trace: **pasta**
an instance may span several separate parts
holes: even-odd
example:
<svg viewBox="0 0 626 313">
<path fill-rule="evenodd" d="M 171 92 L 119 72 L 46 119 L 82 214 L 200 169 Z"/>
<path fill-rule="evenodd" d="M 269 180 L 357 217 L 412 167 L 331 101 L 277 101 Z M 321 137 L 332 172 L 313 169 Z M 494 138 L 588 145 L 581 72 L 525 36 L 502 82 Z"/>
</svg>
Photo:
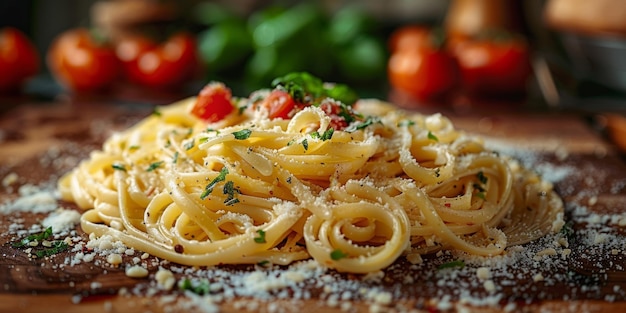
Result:
<svg viewBox="0 0 626 313">
<path fill-rule="evenodd" d="M 267 110 L 242 108 L 268 96 L 269 90 L 256 92 L 248 98 L 232 99 L 233 105 L 239 108 L 218 121 L 208 122 L 189 112 L 196 102 L 195 96 L 164 107 L 131 128 L 111 136 L 101 148 L 58 181 L 62 199 L 75 202 L 84 211 L 81 221 L 82 230 L 100 236 L 108 234 L 134 248 L 180 264 L 198 266 L 225 264 L 289 264 L 295 261 L 312 258 L 325 266 L 344 272 L 366 273 L 384 269 L 403 255 L 432 253 L 444 249 L 457 249 L 472 254 L 490 256 L 502 254 L 507 246 L 522 244 L 559 230 L 564 205 L 551 185 L 513 160 L 486 149 L 480 140 L 454 128 L 450 120 L 440 114 L 427 116 L 399 110 L 390 104 L 375 100 L 359 100 L 353 107 L 361 118 L 342 130 L 332 128 L 333 120 L 321 106 L 309 105 L 298 110 L 289 118 L 269 118 Z"/>
</svg>

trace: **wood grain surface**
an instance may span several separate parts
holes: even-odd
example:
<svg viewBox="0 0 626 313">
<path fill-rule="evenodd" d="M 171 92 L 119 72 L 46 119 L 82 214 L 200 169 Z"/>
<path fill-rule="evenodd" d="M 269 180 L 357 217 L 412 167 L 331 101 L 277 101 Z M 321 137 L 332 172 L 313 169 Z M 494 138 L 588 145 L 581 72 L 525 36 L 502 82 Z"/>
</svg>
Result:
<svg viewBox="0 0 626 313">
<path fill-rule="evenodd" d="M 624 214 L 626 210 L 626 168 L 622 155 L 591 126 L 587 117 L 572 113 L 482 108 L 462 111 L 447 109 L 443 112 L 452 119 L 457 128 L 481 135 L 488 141 L 532 156 L 532 163 L 552 166 L 556 169 L 573 169 L 555 184 L 555 188 L 565 201 L 568 219 L 581 204 L 598 217 Z M 20 178 L 9 186 L 0 186 L 0 203 L 16 198 L 17 187 L 26 184 L 53 184 L 60 175 L 74 166 L 113 132 L 128 127 L 152 111 L 152 105 L 104 100 L 69 99 L 42 102 L 29 99 L 13 99 L 9 108 L 5 108 L 0 116 L 0 179 L 14 172 Z M 0 214 L 0 282 L 0 312 L 168 312 L 177 310 L 154 299 L 165 295 L 120 295 L 120 289 L 134 286 L 149 279 L 127 278 L 123 269 L 92 263 L 59 267 L 71 252 L 66 252 L 43 259 L 33 259 L 7 243 L 15 239 L 4 231 L 18 219 L 27 225 L 41 222 L 42 215 L 31 213 Z M 537 281 L 528 276 L 494 277 L 501 298 L 498 305 L 485 306 L 466 304 L 461 309 L 478 312 L 495 312 L 512 311 L 508 303 L 515 303 L 513 311 L 572 312 L 626 312 L 626 271 L 626 240 L 619 252 L 590 246 L 585 223 L 573 224 L 574 233 L 568 242 L 572 252 L 568 258 L 556 257 L 547 275 L 556 279 Z M 383 281 L 363 282 L 362 277 L 334 273 L 338 279 L 348 281 L 357 280 L 367 288 L 378 288 L 391 292 L 397 301 L 380 309 L 384 311 L 439 311 L 443 309 L 427 299 L 440 299 L 448 290 L 450 295 L 463 284 L 478 279 L 471 275 L 459 275 L 457 285 L 438 285 L 435 265 L 415 268 L 402 258 L 390 270 L 385 271 Z M 320 310 L 343 311 L 318 297 L 324 292 L 318 287 L 310 286 L 311 298 L 294 304 L 288 300 L 272 300 L 276 302 L 289 302 L 286 311 L 315 312 Z M 217 308 L 225 313 L 239 311 L 242 307 L 231 301 L 222 301 Z M 603 228 L 613 236 L 626 236 L 626 228 L 608 223 Z M 373 308 L 366 302 L 355 301 L 348 311 L 369 311 Z M 442 264 L 446 257 L 426 256 L 424 261 Z M 225 268 L 234 272 L 256 270 L 249 266 Z M 402 283 L 408 276 L 415 278 L 410 284 Z M 72 204 L 60 203 L 62 207 L 72 208 Z M 453 305 L 449 311 L 462 311 Z M 147 266 L 152 274 L 158 269 Z M 258 311 L 272 311 L 265 306 Z M 429 108 L 422 111 L 429 113 L 435 109 Z"/>
</svg>

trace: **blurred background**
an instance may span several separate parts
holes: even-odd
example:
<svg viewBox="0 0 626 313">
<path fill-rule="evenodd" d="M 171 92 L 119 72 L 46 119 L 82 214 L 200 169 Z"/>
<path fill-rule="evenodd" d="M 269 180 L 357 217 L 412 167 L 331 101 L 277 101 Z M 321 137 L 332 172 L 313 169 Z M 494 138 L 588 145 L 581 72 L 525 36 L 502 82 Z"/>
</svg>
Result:
<svg viewBox="0 0 626 313">
<path fill-rule="evenodd" d="M 626 2 L 618 0 L 581 1 L 577 0 L 385 0 L 334 0 L 312 1 L 228 0 L 217 1 L 197 0 L 180 1 L 150 0 L 0 0 L 0 29 L 10 27 L 22 33 L 34 48 L 36 61 L 23 61 L 37 64 L 27 73 L 2 64 L 2 54 L 9 55 L 8 39 L 0 42 L 0 90 L 7 94 L 53 99 L 60 94 L 104 94 L 122 101 L 152 101 L 158 104 L 196 93 L 207 81 L 218 80 L 226 82 L 236 95 L 246 96 L 253 90 L 268 87 L 273 78 L 295 71 L 307 71 L 327 81 L 346 83 L 356 89 L 361 96 L 389 99 L 408 107 L 490 101 L 582 110 L 622 110 L 626 88 L 626 44 L 622 38 L 626 25 Z M 84 73 L 80 49 L 92 53 L 88 66 L 92 70 L 102 67 L 98 73 Z M 105 46 L 116 60 L 97 64 Z M 180 55 L 191 46 L 195 54 L 186 59 Z M 87 30 L 87 39 L 78 39 L 77 29 Z M 60 43 L 63 36 L 71 38 Z"/>
</svg>

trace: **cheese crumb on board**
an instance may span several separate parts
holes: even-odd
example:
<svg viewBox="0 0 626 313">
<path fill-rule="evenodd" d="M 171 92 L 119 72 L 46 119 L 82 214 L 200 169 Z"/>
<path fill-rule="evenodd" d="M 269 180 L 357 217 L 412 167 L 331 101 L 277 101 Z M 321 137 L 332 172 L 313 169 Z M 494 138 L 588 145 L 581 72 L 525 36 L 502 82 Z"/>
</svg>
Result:
<svg viewBox="0 0 626 313">
<path fill-rule="evenodd" d="M 143 278 L 148 276 L 149 272 L 147 269 L 141 266 L 137 265 L 132 265 L 134 266 L 127 267 L 125 271 L 126 276 L 134 278 Z"/>
</svg>

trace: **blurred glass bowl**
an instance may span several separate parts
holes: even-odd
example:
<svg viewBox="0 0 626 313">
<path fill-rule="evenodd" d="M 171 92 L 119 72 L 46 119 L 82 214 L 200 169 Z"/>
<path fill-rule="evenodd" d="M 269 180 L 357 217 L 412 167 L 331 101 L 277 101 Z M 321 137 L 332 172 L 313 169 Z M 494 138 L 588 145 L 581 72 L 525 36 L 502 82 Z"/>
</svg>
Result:
<svg viewBox="0 0 626 313">
<path fill-rule="evenodd" d="M 614 36 L 594 35 L 586 35 L 570 33 L 563 33 L 562 38 L 563 44 L 572 62 L 575 71 L 585 78 L 614 89 L 622 91 L 626 91 L 626 38 Z"/>
</svg>

